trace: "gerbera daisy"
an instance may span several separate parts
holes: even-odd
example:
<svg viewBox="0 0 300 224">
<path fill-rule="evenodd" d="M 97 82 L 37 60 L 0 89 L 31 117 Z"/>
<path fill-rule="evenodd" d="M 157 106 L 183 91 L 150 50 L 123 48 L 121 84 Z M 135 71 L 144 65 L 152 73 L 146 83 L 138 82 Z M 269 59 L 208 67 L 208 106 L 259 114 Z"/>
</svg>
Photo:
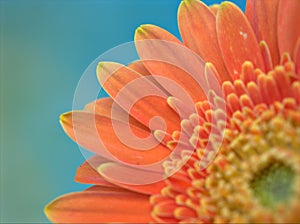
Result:
<svg viewBox="0 0 300 224">
<path fill-rule="evenodd" d="M 78 167 L 75 181 L 96 185 L 86 190 L 61 196 L 47 206 L 45 211 L 50 221 L 67 223 L 74 222 L 139 222 L 202 223 L 273 222 L 281 223 L 300 222 L 300 103 L 300 30 L 297 24 L 300 19 L 300 0 L 253 0 L 247 2 L 245 15 L 234 3 L 227 2 L 209 7 L 197 0 L 186 0 L 180 4 L 178 14 L 179 28 L 183 43 L 165 30 L 153 25 L 143 25 L 137 29 L 135 35 L 136 47 L 141 60 L 125 66 L 110 62 L 100 62 L 97 71 L 98 79 L 111 97 L 98 100 L 87 105 L 83 111 L 72 111 L 61 116 L 61 123 L 67 134 L 80 145 L 97 154 Z M 192 76 L 184 69 L 166 61 L 180 63 L 194 67 L 193 56 L 177 53 L 181 47 L 190 49 L 205 60 L 203 66 L 197 66 L 199 77 Z M 137 137 L 146 139 L 140 142 L 135 139 L 126 144 L 121 139 L 128 138 L 129 129 Z M 134 89 L 130 84 L 144 76 L 139 88 Z M 166 159 L 161 165 L 147 170 L 147 166 Z M 152 117 L 164 117 L 164 121 L 150 122 Z M 182 91 L 178 91 L 170 80 L 179 85 Z M 121 165 L 118 160 L 135 166 Z M 167 60 L 148 60 L 152 57 Z M 215 88 L 216 81 L 222 90 Z M 126 129 L 126 119 L 131 127 Z M 114 130 L 127 130 L 119 133 Z M 177 153 L 169 155 L 175 149 Z M 133 169 L 139 166 L 143 169 Z"/>
</svg>

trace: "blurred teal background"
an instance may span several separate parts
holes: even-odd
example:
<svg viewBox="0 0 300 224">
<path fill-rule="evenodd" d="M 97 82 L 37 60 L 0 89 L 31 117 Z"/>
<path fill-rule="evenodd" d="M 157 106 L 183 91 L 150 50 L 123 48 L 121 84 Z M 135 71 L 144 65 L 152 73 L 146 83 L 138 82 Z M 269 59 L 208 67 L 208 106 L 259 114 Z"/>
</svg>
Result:
<svg viewBox="0 0 300 224">
<path fill-rule="evenodd" d="M 144 23 L 152 23 L 160 26 L 179 36 L 176 20 L 177 10 L 180 0 L 136 0 L 68 1 L 52 0 L 30 1 L 0 0 L 0 32 L 1 106 L 0 120 L 1 174 L 0 196 L 1 200 L 0 215 L 2 223 L 17 223 L 32 222 L 37 223 L 48 222 L 43 213 L 43 207 L 54 198 L 64 193 L 83 190 L 86 186 L 75 183 L 73 179 L 76 169 L 84 160 L 77 146 L 65 135 L 60 126 L 58 120 L 60 114 L 71 109 L 74 91 L 79 80 L 86 67 L 98 56 L 107 50 L 125 42 L 132 41 L 135 28 Z M 234 1 L 244 8 L 245 1 Z M 206 1 L 209 5 L 216 1 L 212 0 Z"/>
</svg>

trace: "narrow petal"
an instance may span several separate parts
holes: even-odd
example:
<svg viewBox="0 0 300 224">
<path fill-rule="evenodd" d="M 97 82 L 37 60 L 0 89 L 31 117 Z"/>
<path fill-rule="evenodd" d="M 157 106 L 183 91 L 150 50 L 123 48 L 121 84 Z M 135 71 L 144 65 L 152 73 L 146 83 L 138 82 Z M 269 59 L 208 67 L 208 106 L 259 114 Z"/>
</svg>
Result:
<svg viewBox="0 0 300 224">
<path fill-rule="evenodd" d="M 125 189 L 119 188 L 119 187 L 114 185 L 112 186 L 103 186 L 95 185 L 93 186 L 92 186 L 84 190 L 84 191 L 93 192 L 97 192 L 101 193 L 105 192 L 112 193 L 120 192 L 122 193 L 126 193 L 131 192 Z"/>
<path fill-rule="evenodd" d="M 216 18 L 212 11 L 207 7 L 204 3 L 197 0 L 190 0 L 188 1 L 184 1 L 180 4 L 178 12 L 178 22 L 180 31 L 184 44 L 201 56 L 205 62 L 211 62 L 217 69 L 221 77 L 221 81 L 230 80 L 231 78 L 225 66 L 218 43 L 217 35 L 216 30 Z"/>
<path fill-rule="evenodd" d="M 136 192 L 149 195 L 158 194 L 160 193 L 162 189 L 166 186 L 166 183 L 164 181 L 161 181 L 150 184 L 142 185 L 138 185 L 120 184 L 122 183 L 116 184 L 119 186 L 126 189 Z"/>
<path fill-rule="evenodd" d="M 266 71 L 269 71 L 273 69 L 273 66 L 271 53 L 269 48 L 265 41 L 261 41 L 259 44 L 261 52 L 263 59 L 265 65 Z"/>
<path fill-rule="evenodd" d="M 152 25 L 143 25 L 136 30 L 135 37 L 135 42 L 138 53 L 147 68 L 163 87 L 172 95 L 188 103 L 191 98 L 192 100 L 190 107 L 193 103 L 205 98 L 203 91 L 199 84 L 202 80 L 204 63 L 200 58 L 187 48 L 183 46 L 179 40 L 167 31 L 159 27 Z M 157 79 L 157 76 L 161 76 L 171 80 L 163 82 Z M 171 85 L 173 81 L 181 87 L 181 91 Z M 185 95 L 190 96 L 183 99 Z M 193 76 L 194 73 L 198 74 Z"/>
<path fill-rule="evenodd" d="M 181 219 L 188 218 L 197 218 L 197 213 L 193 209 L 185 207 L 179 207 L 175 209 L 174 213 L 174 217 L 181 220 Z"/>
<path fill-rule="evenodd" d="M 300 18 L 300 1 L 298 0 L 281 0 L 279 1 L 278 10 L 278 42 L 279 46 L 280 54 L 284 54 L 282 53 L 287 52 L 292 56 L 293 56 L 294 49 L 296 45 L 297 40 L 300 36 L 300 28 L 299 24 Z"/>
<path fill-rule="evenodd" d="M 98 185 L 91 188 L 90 190 L 96 190 L 109 189 L 112 187 L 117 189 L 117 186 L 122 187 L 119 189 L 128 189 L 128 190 L 144 194 L 152 195 L 153 194 L 159 194 L 162 188 L 166 186 L 166 183 L 163 181 L 156 182 L 151 184 L 143 185 L 133 185 L 121 183 L 117 180 L 112 178 L 115 176 L 108 174 L 104 172 L 105 178 L 97 171 L 97 168 L 103 164 L 108 163 L 108 160 L 103 158 L 99 156 L 93 156 L 82 164 L 77 170 L 75 178 L 75 181 L 82 183 L 89 184 L 93 184 Z M 117 166 L 116 163 L 112 165 Z"/>
<path fill-rule="evenodd" d="M 272 103 L 280 100 L 280 94 L 275 82 L 273 78 L 271 77 L 263 75 L 259 75 L 261 76 L 258 76 L 258 86 L 260 89 L 260 91 L 265 102 L 270 104 Z"/>
<path fill-rule="evenodd" d="M 144 195 L 128 192 L 111 192 L 107 191 L 103 192 L 99 191 L 84 191 L 75 193 L 67 194 L 58 198 L 52 202 L 44 209 L 47 216 L 52 222 L 59 223 L 95 223 L 118 222 L 123 222 L 140 223 L 149 222 L 152 220 L 150 216 L 151 210 L 151 206 L 149 202 L 149 197 Z"/>
<path fill-rule="evenodd" d="M 278 4 L 279 0 L 253 0 L 251 1 L 247 1 L 246 10 L 246 14 L 249 21 L 256 35 L 258 42 L 264 40 L 267 44 L 271 54 L 273 65 L 278 65 L 280 61 L 279 51 L 278 47 L 277 38 L 277 22 Z"/>
<path fill-rule="evenodd" d="M 124 121 L 128 120 L 130 124 L 145 130 L 149 131 L 149 128 L 144 125 L 138 121 L 130 115 L 124 110 L 115 102 L 114 102 L 112 98 L 102 98 L 86 105 L 84 109 L 87 111 L 101 115 L 116 120 L 125 122 Z"/>
<path fill-rule="evenodd" d="M 93 184 L 103 186 L 111 187 L 115 186 L 106 180 L 96 171 L 96 167 L 100 166 L 103 163 L 108 162 L 108 160 L 102 157 L 98 156 L 94 156 L 90 158 L 81 165 L 78 168 L 76 172 L 75 181 L 80 183 L 89 184 Z"/>
<path fill-rule="evenodd" d="M 176 209 L 177 205 L 175 202 L 176 201 L 165 201 L 161 202 L 154 206 L 153 213 L 158 214 L 159 214 L 160 217 L 166 217 L 170 218 L 174 217 L 174 210 Z"/>
<path fill-rule="evenodd" d="M 156 186 L 158 189 L 152 189 L 153 193 L 157 193 L 161 190 L 164 183 L 162 182 L 166 177 L 163 169 L 161 165 L 153 166 L 147 167 L 145 166 L 140 169 L 133 167 L 122 165 L 117 164 L 112 162 L 113 163 L 108 163 L 102 164 L 99 168 L 98 166 L 98 171 L 102 176 L 108 180 L 113 183 L 118 183 L 121 187 L 122 182 L 126 186 L 131 185 L 143 185 Z M 133 187 L 132 189 L 139 189 L 139 186 Z M 140 189 L 141 190 L 144 188 L 141 186 Z"/>
<path fill-rule="evenodd" d="M 212 63 L 208 62 L 205 65 L 205 76 L 207 84 L 211 89 L 214 89 L 215 86 L 222 85 L 223 82 L 219 79 L 219 74 L 218 72 Z M 222 96 L 221 90 L 215 89 L 215 93 L 220 96 L 221 94 Z"/>
<path fill-rule="evenodd" d="M 103 164 L 98 168 L 98 172 L 105 177 L 108 181 L 128 190 L 144 194 L 152 195 L 155 194 L 159 194 L 161 191 L 166 185 L 166 184 L 163 180 L 148 184 L 134 184 L 136 185 L 123 183 L 120 180 L 124 179 L 124 183 L 127 179 L 128 182 L 133 182 L 133 180 L 128 181 L 129 175 L 134 177 L 135 178 L 141 178 L 142 182 L 146 178 L 138 175 L 143 175 L 147 174 L 147 176 L 152 175 L 157 175 L 157 174 L 150 172 L 135 170 L 134 171 L 130 168 L 125 167 L 114 163 L 105 163 L 107 164 Z M 141 180 L 138 180 L 134 182 L 137 182 Z"/>
<path fill-rule="evenodd" d="M 241 10 L 237 6 L 232 3 L 228 2 L 223 2 L 220 6 L 217 16 L 217 29 L 218 39 L 222 54 L 226 65 L 234 80 L 235 79 L 239 78 L 242 68 L 242 64 L 246 61 L 251 61 L 255 67 L 261 68 L 264 72 L 264 66 L 259 46 L 254 33 L 249 23 Z"/>
<path fill-rule="evenodd" d="M 169 150 L 162 145 L 157 143 L 154 137 L 149 133 L 147 138 L 138 137 L 147 135 L 146 131 L 133 126 L 131 128 L 135 128 L 134 133 L 141 133 L 136 136 L 132 135 L 130 129 L 128 131 L 128 125 L 122 122 L 112 120 L 106 117 L 85 112 L 70 112 L 61 116 L 61 123 L 66 133 L 81 146 L 106 158 L 112 161 L 118 159 L 127 163 L 134 164 L 150 164 L 159 161 L 164 158 L 169 154 Z"/>
<path fill-rule="evenodd" d="M 137 120 L 146 126 L 153 130 L 159 129 L 164 130 L 167 128 L 168 132 L 172 132 L 180 129 L 180 120 L 177 114 L 168 106 L 167 101 L 168 95 L 148 79 L 135 71 L 125 66 L 116 63 L 108 62 L 101 62 L 97 69 L 97 75 L 101 84 L 110 95 L 125 111 L 133 116 Z M 151 118 L 158 117 L 163 118 L 166 125 L 165 127 L 163 123 Z"/>
</svg>

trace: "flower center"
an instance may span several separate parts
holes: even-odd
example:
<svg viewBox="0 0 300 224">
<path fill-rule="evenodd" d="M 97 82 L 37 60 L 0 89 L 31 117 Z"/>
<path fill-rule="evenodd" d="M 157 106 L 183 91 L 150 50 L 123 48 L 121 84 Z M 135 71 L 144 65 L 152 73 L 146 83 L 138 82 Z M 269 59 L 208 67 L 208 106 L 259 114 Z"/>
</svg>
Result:
<svg viewBox="0 0 300 224">
<path fill-rule="evenodd" d="M 300 198 L 300 82 L 293 63 L 288 61 L 270 71 L 266 74 L 259 70 L 254 70 L 252 63 L 244 62 L 242 79 L 223 83 L 224 101 L 216 96 L 209 98 L 211 105 L 205 101 L 196 103 L 197 113 L 182 122 L 182 127 L 186 135 L 190 137 L 188 142 L 182 143 L 172 136 L 170 143 L 175 143 L 182 147 L 181 154 L 164 164 L 167 172 L 177 167 L 186 155 L 185 150 L 190 150 L 189 143 L 194 151 L 186 164 L 176 173 L 165 181 L 167 186 L 162 190 L 160 195 L 151 196 L 151 202 L 153 206 L 153 216 L 157 222 L 210 223 L 288 223 L 299 222 Z M 218 139 L 218 135 L 211 134 L 211 130 L 218 130 L 226 127 L 221 146 L 215 145 L 213 139 Z M 226 111 L 218 110 L 222 104 L 226 104 Z M 212 124 L 213 119 L 218 123 Z M 217 110 L 210 110 L 210 108 L 217 108 Z M 174 136 L 179 136 L 175 132 Z M 210 139 L 210 135 L 215 137 Z"/>
<path fill-rule="evenodd" d="M 254 178 L 251 182 L 250 186 L 254 193 L 254 194 L 259 200 L 261 204 L 267 207 L 272 208 L 279 204 L 279 203 L 283 203 L 289 201 L 293 195 L 294 194 L 292 186 L 293 186 L 295 178 L 295 173 L 293 169 L 289 166 L 280 162 L 270 164 L 260 171 Z"/>
</svg>

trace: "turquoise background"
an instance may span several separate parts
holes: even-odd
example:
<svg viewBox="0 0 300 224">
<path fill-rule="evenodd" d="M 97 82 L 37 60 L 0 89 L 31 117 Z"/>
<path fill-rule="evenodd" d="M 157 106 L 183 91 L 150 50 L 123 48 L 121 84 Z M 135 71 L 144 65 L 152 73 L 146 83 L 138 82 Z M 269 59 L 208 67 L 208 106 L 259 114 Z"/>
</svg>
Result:
<svg viewBox="0 0 300 224">
<path fill-rule="evenodd" d="M 0 0 L 0 33 L 1 105 L 0 124 L 1 137 L 0 141 L 1 153 L 0 162 L 1 174 L 1 203 L 0 212 L 1 222 L 10 222 L 17 223 L 32 222 L 37 223 L 48 222 L 43 213 L 44 206 L 55 197 L 68 192 L 81 190 L 87 187 L 76 183 L 72 180 L 76 169 L 84 160 L 77 146 L 63 132 L 58 122 L 59 114 L 71 110 L 74 91 L 79 80 L 86 67 L 98 56 L 109 49 L 125 42 L 132 41 L 135 28 L 144 23 L 150 23 L 158 25 L 179 36 L 176 20 L 177 10 L 180 0 L 138 0 L 66 1 L 54 0 L 28 1 Z M 245 1 L 234 1 L 244 8 Z M 217 1 L 204 1 L 210 4 Z"/>
</svg>

